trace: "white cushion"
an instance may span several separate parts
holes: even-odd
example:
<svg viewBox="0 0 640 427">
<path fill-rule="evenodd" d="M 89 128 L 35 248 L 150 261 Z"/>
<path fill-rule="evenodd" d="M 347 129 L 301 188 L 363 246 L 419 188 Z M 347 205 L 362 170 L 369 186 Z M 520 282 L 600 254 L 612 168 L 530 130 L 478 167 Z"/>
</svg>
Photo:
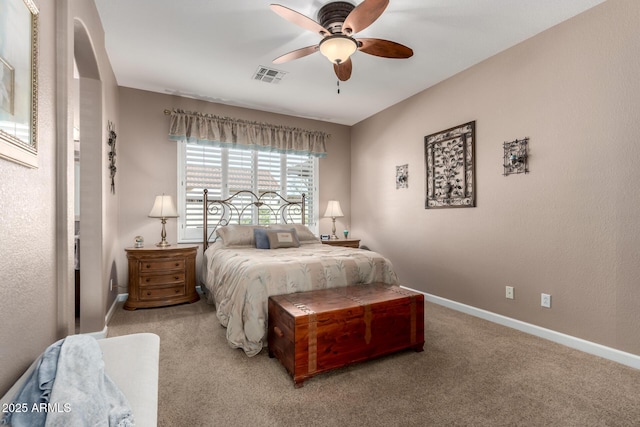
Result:
<svg viewBox="0 0 640 427">
<path fill-rule="evenodd" d="M 105 371 L 127 398 L 133 412 L 136 427 L 157 427 L 158 389 L 159 361 L 159 337 L 151 333 L 139 333 L 109 338 L 99 339 L 97 341 L 103 353 L 103 358 L 105 365 Z M 0 400 L 1 405 L 11 403 L 36 366 L 37 359 L 14 384 Z"/>
<path fill-rule="evenodd" d="M 127 398 L 133 413 L 136 427 L 157 426 L 158 390 L 159 360 L 159 337 L 151 333 L 139 333 L 97 340 L 103 352 L 103 359 L 105 363 L 105 372 L 117 385 Z"/>
</svg>

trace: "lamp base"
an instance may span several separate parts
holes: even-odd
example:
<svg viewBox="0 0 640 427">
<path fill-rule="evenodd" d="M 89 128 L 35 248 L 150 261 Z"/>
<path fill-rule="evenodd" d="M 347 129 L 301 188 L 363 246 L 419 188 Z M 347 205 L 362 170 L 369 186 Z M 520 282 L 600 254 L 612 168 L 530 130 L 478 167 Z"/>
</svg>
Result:
<svg viewBox="0 0 640 427">
<path fill-rule="evenodd" d="M 336 234 L 336 227 L 335 223 L 336 219 L 335 217 L 332 217 L 332 234 L 330 238 L 330 240 L 337 240 L 339 239 L 337 235 Z"/>
<path fill-rule="evenodd" d="M 161 242 L 160 242 L 155 245 L 162 248 L 166 247 L 171 246 L 169 242 L 166 239 L 166 230 L 165 226 L 166 222 L 166 218 L 162 216 L 161 220 L 162 224 L 161 238 Z"/>
</svg>

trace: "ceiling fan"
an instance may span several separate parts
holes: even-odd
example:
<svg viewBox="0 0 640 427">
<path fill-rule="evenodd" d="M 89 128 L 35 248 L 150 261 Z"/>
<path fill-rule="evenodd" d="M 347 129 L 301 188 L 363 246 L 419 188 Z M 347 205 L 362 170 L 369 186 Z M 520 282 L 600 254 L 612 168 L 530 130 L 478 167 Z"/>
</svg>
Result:
<svg viewBox="0 0 640 427">
<path fill-rule="evenodd" d="M 301 58 L 319 51 L 334 64 L 334 71 L 340 81 L 346 81 L 351 77 L 352 69 L 352 62 L 350 57 L 356 50 L 379 57 L 405 59 L 413 56 L 413 51 L 408 47 L 392 41 L 375 38 L 354 38 L 353 34 L 363 30 L 372 24 L 383 12 L 389 4 L 389 0 L 365 0 L 357 6 L 349 2 L 337 1 L 328 3 L 318 10 L 317 21 L 279 4 L 271 4 L 270 8 L 276 13 L 285 19 L 301 27 L 312 31 L 323 37 L 319 44 L 305 47 L 285 54 L 273 60 L 274 65 Z"/>
</svg>

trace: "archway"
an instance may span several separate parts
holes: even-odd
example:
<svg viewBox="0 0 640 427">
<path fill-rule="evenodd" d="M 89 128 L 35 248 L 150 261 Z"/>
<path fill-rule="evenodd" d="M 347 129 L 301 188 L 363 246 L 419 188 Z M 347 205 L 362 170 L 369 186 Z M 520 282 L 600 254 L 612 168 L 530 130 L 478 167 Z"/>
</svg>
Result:
<svg viewBox="0 0 640 427">
<path fill-rule="evenodd" d="M 80 312 L 79 333 L 103 331 L 104 325 L 104 296 L 102 291 L 103 229 L 102 225 L 103 205 L 102 191 L 103 187 L 103 152 L 102 141 L 103 137 L 102 122 L 102 84 L 94 50 L 86 28 L 80 21 L 74 20 L 74 56 L 78 72 L 78 95 L 80 150 L 80 215 L 79 226 L 80 248 Z"/>
<path fill-rule="evenodd" d="M 103 182 L 102 125 L 102 85 L 97 61 L 89 33 L 80 20 L 73 19 L 68 1 L 60 0 L 56 5 L 57 42 L 56 47 L 57 90 L 56 121 L 57 132 L 56 165 L 56 241 L 58 305 L 57 335 L 61 337 L 78 332 L 102 332 L 104 328 L 104 315 L 105 295 L 102 291 L 103 217 L 102 186 Z M 78 327 L 75 327 L 74 280 L 74 246 L 76 233 L 80 235 L 80 313 Z M 74 133 L 79 135 L 80 145 L 79 217 L 75 216 L 76 193 L 75 188 Z M 77 231 L 74 222 L 79 219 L 79 226 Z M 74 132 L 74 123 L 78 125 L 78 131 Z M 77 70 L 74 74 L 74 60 Z M 74 120 L 76 110 L 78 119 Z"/>
</svg>

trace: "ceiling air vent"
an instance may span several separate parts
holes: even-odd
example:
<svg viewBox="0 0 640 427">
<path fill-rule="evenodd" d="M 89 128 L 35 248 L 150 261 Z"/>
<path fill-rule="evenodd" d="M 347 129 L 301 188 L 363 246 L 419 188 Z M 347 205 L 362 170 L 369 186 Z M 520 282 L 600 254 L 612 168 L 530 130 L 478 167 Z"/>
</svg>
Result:
<svg viewBox="0 0 640 427">
<path fill-rule="evenodd" d="M 254 80 L 258 80 L 267 83 L 275 84 L 279 83 L 286 73 L 282 71 L 277 70 L 265 67 L 266 66 L 259 66 L 256 72 L 253 77 Z"/>
</svg>

